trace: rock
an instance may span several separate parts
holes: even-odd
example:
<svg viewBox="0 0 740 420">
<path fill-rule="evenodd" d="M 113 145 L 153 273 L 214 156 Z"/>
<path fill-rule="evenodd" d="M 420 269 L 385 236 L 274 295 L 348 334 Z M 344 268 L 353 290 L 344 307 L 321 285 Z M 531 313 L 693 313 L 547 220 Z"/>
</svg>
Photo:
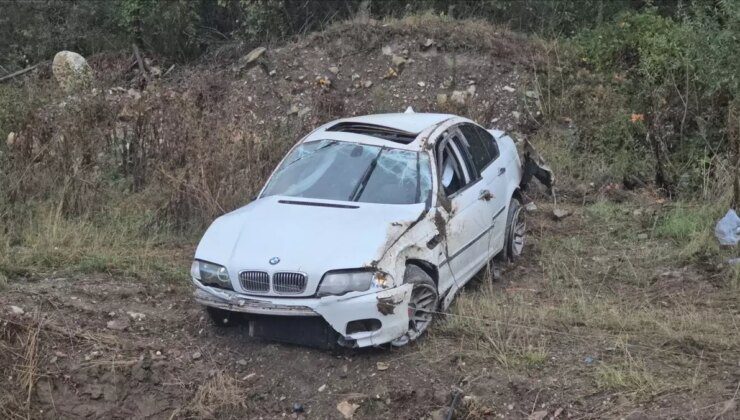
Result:
<svg viewBox="0 0 740 420">
<path fill-rule="evenodd" d="M 392 55 L 392 48 L 389 46 L 385 46 L 381 48 L 383 49 L 381 50 L 383 55 Z"/>
<path fill-rule="evenodd" d="M 438 106 L 440 106 L 444 105 L 448 102 L 448 98 L 447 94 L 441 93 L 439 94 L 437 94 L 436 101 Z"/>
<path fill-rule="evenodd" d="M 351 80 L 354 81 L 358 79 L 360 79 L 361 76 L 357 73 L 353 73 L 351 76 Z"/>
<path fill-rule="evenodd" d="M 133 89 L 129 89 L 126 91 L 126 95 L 130 98 L 131 98 L 135 101 L 137 101 L 141 99 L 141 92 L 137 90 L 132 88 Z"/>
<path fill-rule="evenodd" d="M 386 370 L 390 367 L 389 366 L 387 363 L 383 362 L 377 362 L 376 365 L 377 370 L 382 371 Z"/>
<path fill-rule="evenodd" d="M 443 420 L 447 419 L 448 409 L 447 407 L 443 407 L 429 413 L 429 419 L 432 420 Z"/>
<path fill-rule="evenodd" d="M 516 120 L 518 122 L 521 116 L 521 113 L 517 111 L 512 111 L 512 115 Z"/>
<path fill-rule="evenodd" d="M 516 91 L 516 89 L 507 85 L 508 86 L 505 86 L 501 89 L 507 92 L 512 93 Z"/>
<path fill-rule="evenodd" d="M 440 405 L 447 405 L 450 401 L 450 393 L 448 390 L 442 389 L 437 389 L 434 391 L 433 398 L 435 404 Z"/>
<path fill-rule="evenodd" d="M 418 81 L 420 82 L 417 82 L 417 85 L 420 87 L 425 87 L 426 85 L 426 83 L 422 81 Z"/>
<path fill-rule="evenodd" d="M 103 396 L 103 389 L 101 385 L 97 384 L 92 384 L 87 387 L 86 393 L 89 394 L 91 399 L 96 400 Z"/>
<path fill-rule="evenodd" d="M 453 91 L 450 98 L 452 102 L 457 104 L 460 105 L 465 105 L 467 101 L 468 97 L 468 93 L 469 92 L 456 90 L 457 91 Z"/>
<path fill-rule="evenodd" d="M 141 321 L 145 318 L 145 314 L 141 313 L 133 312 L 127 312 L 127 315 L 136 321 Z"/>
<path fill-rule="evenodd" d="M 236 363 L 241 366 L 245 366 L 249 363 L 244 359 L 238 359 Z"/>
<path fill-rule="evenodd" d="M 300 403 L 294 403 L 292 407 L 292 412 L 295 413 L 303 413 L 304 411 L 304 406 Z"/>
<path fill-rule="evenodd" d="M 337 66 L 333 66 L 328 68 L 329 72 L 330 72 L 335 75 L 337 75 L 339 72 L 339 68 Z"/>
<path fill-rule="evenodd" d="M 298 114 L 298 113 L 300 110 L 300 109 L 297 104 L 292 104 L 289 110 L 288 111 L 287 115 L 291 115 Z"/>
<path fill-rule="evenodd" d="M 149 69 L 151 75 L 155 77 L 160 77 L 162 74 L 161 68 L 157 66 L 150 66 Z"/>
<path fill-rule="evenodd" d="M 298 111 L 297 115 L 300 119 L 301 118 L 306 115 L 311 111 L 311 108 L 309 107 L 304 107 Z"/>
<path fill-rule="evenodd" d="M 194 360 L 198 360 L 202 357 L 202 353 L 198 351 L 197 351 L 192 354 L 192 359 Z"/>
<path fill-rule="evenodd" d="M 6 140 L 6 144 L 8 147 L 12 147 L 15 144 L 16 140 L 16 136 L 17 137 L 15 132 L 9 132 Z"/>
<path fill-rule="evenodd" d="M 398 55 L 393 55 L 391 59 L 392 64 L 394 65 L 399 72 L 404 68 L 407 62 L 406 58 L 403 57 Z"/>
<path fill-rule="evenodd" d="M 537 210 L 537 207 L 535 203 L 533 202 L 529 202 L 524 206 L 525 210 L 529 212 L 533 212 Z"/>
<path fill-rule="evenodd" d="M 434 44 L 434 40 L 430 38 L 426 38 L 421 44 L 421 46 L 422 50 L 426 50 L 433 46 Z"/>
<path fill-rule="evenodd" d="M 363 83 L 363 86 L 366 88 L 370 88 L 373 84 L 373 82 L 368 80 Z"/>
<path fill-rule="evenodd" d="M 539 95 L 536 91 L 529 90 L 525 92 L 525 96 L 531 99 L 536 99 L 540 96 Z"/>
<path fill-rule="evenodd" d="M 555 220 L 561 220 L 571 215 L 571 211 L 559 208 L 555 208 L 557 209 L 553 209 L 552 215 Z"/>
<path fill-rule="evenodd" d="M 544 410 L 539 410 L 541 411 L 536 411 L 531 413 L 528 417 L 528 420 L 544 420 L 548 413 L 548 411 Z"/>
<path fill-rule="evenodd" d="M 276 74 L 276 70 L 272 69 L 274 70 L 272 70 L 267 74 L 270 76 L 275 76 Z"/>
<path fill-rule="evenodd" d="M 10 312 L 15 315 L 22 315 L 25 313 L 23 309 L 20 307 L 11 305 L 10 308 Z"/>
<path fill-rule="evenodd" d="M 117 331 L 121 331 L 126 330 L 129 326 L 128 321 L 115 319 L 107 322 L 106 327 L 109 329 Z"/>
<path fill-rule="evenodd" d="M 327 386 L 328 385 L 324 384 L 322 385 L 318 388 L 318 392 L 324 392 L 322 391 L 326 390 Z"/>
<path fill-rule="evenodd" d="M 640 240 L 647 240 L 649 236 L 648 235 L 647 233 L 640 233 L 642 234 L 638 234 L 637 238 Z"/>
<path fill-rule="evenodd" d="M 258 47 L 249 52 L 243 59 L 244 65 L 248 65 L 254 63 L 256 63 L 259 59 L 263 57 L 267 49 L 264 47 Z"/>
<path fill-rule="evenodd" d="M 91 87 L 93 80 L 93 75 L 92 71 L 84 57 L 74 52 L 68 51 L 60 51 L 55 55 L 52 65 L 52 71 L 55 78 L 60 86 L 66 93 L 70 93 Z"/>
<path fill-rule="evenodd" d="M 351 403 L 345 400 L 337 404 L 336 408 L 342 415 L 344 419 L 352 419 L 355 412 L 360 406 L 357 404 Z"/>
<path fill-rule="evenodd" d="M 471 85 L 467 87 L 469 88 L 466 89 L 467 93 L 471 96 L 475 95 L 476 91 L 476 85 L 474 84 Z"/>
</svg>

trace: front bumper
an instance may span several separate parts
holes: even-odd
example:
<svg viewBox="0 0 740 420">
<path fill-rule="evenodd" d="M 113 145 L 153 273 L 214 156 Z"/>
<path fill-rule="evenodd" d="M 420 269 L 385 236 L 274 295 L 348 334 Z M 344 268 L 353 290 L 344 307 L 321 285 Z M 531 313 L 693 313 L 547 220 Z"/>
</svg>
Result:
<svg viewBox="0 0 740 420">
<path fill-rule="evenodd" d="M 389 342 L 403 335 L 408 329 L 408 305 L 411 294 L 412 284 L 377 291 L 363 292 L 354 292 L 339 296 L 328 296 L 320 298 L 286 298 L 249 296 L 232 291 L 206 286 L 193 278 L 196 287 L 195 298 L 199 304 L 229 311 L 261 315 L 315 317 L 322 317 L 342 338 L 344 343 L 360 347 L 374 346 Z M 348 332 L 347 326 L 351 321 L 368 320 L 380 320 L 380 328 L 372 331 Z"/>
</svg>

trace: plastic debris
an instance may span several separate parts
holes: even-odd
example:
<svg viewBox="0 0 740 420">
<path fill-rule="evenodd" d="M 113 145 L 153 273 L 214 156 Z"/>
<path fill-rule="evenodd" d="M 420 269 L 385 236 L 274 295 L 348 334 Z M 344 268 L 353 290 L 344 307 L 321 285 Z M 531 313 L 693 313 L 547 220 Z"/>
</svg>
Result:
<svg viewBox="0 0 740 420">
<path fill-rule="evenodd" d="M 715 235 L 721 245 L 732 246 L 736 246 L 740 236 L 740 218 L 732 208 L 717 222 L 715 229 Z"/>
</svg>

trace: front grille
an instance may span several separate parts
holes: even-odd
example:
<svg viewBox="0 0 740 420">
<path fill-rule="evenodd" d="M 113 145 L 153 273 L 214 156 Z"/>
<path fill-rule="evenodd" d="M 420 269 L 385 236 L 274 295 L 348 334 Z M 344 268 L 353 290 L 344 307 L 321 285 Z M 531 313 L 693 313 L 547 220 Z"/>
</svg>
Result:
<svg viewBox="0 0 740 420">
<path fill-rule="evenodd" d="M 239 277 L 242 288 L 249 292 L 269 292 L 269 277 L 268 273 L 260 271 L 244 271 L 239 274 Z"/>
<path fill-rule="evenodd" d="M 273 275 L 273 288 L 275 292 L 285 294 L 299 294 L 304 292 L 306 287 L 306 277 L 303 273 L 278 272 Z"/>
</svg>

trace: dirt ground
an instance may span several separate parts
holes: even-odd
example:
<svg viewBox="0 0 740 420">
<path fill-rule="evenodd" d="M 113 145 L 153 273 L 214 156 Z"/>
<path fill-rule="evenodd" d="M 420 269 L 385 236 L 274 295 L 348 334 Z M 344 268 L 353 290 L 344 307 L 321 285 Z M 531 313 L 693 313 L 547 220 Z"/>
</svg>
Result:
<svg viewBox="0 0 740 420">
<path fill-rule="evenodd" d="M 443 418 L 457 391 L 461 394 L 453 418 L 713 418 L 737 418 L 737 390 L 740 377 L 737 294 L 712 283 L 712 273 L 695 267 L 657 267 L 662 274 L 639 286 L 612 272 L 610 284 L 586 281 L 575 287 L 560 285 L 552 274 L 567 266 L 576 271 L 579 265 L 609 272 L 609 257 L 640 270 L 639 260 L 613 249 L 605 238 L 591 223 L 593 208 L 571 199 L 563 206 L 574 213 L 562 221 L 553 221 L 546 201 L 529 215 L 530 244 L 519 263 L 504 268 L 498 281 L 490 284 L 485 273 L 469 284 L 445 317 L 440 317 L 424 340 L 401 349 L 383 348 L 333 352 L 250 339 L 244 326 L 221 330 L 211 326 L 202 309 L 195 304 L 185 278 L 180 285 L 103 275 L 12 279 L 0 296 L 0 383 L 7 392 L 0 396 L 0 412 L 4 418 L 285 418 L 343 418 L 338 406 L 353 411 L 355 418 Z M 644 318 L 633 324 L 633 317 L 649 306 L 646 318 L 678 320 L 679 324 L 656 324 L 666 331 L 707 316 L 720 335 L 710 335 L 713 326 L 686 329 L 674 343 Z M 562 266 L 553 265 L 553 247 L 567 253 L 575 240 L 581 241 L 583 252 L 574 252 Z M 567 302 L 578 296 L 599 304 L 588 308 L 604 313 L 580 313 Z M 192 245 L 171 252 L 186 267 L 193 251 Z M 469 325 L 466 318 L 486 317 Z M 602 306 L 618 297 L 614 306 Z"/>
</svg>

